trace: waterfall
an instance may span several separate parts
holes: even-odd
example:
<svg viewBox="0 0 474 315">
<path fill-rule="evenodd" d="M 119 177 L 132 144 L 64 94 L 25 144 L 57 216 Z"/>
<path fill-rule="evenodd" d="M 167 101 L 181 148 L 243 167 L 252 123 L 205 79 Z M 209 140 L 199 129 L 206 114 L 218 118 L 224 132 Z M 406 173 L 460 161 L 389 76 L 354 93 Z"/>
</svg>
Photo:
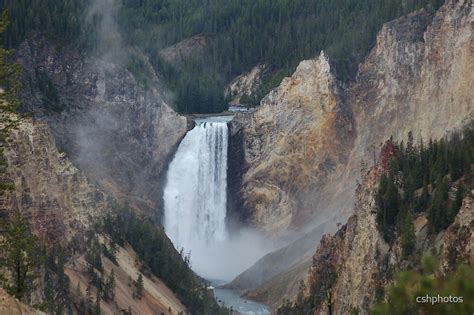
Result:
<svg viewBox="0 0 474 315">
<path fill-rule="evenodd" d="M 204 251 L 216 242 L 222 242 L 226 240 L 226 201 L 228 132 L 227 121 L 217 120 L 208 120 L 206 121 L 196 121 L 196 126 L 188 132 L 180 144 L 174 158 L 169 166 L 164 194 L 164 202 L 165 210 L 164 221 L 165 231 L 177 249 L 184 248 L 186 253 L 191 252 L 191 260 L 193 265 L 198 265 L 206 263 L 198 253 Z"/>
</svg>

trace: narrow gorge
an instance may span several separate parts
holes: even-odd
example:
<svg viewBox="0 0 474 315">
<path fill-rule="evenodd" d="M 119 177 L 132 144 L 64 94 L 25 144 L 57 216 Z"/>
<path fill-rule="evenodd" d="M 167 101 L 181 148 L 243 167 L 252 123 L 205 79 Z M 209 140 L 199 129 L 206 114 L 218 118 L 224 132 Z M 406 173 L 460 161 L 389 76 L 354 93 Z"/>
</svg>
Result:
<svg viewBox="0 0 474 315">
<path fill-rule="evenodd" d="M 0 1 L 0 71 L 0 314 L 121 314 L 212 315 L 415 314 L 442 314 L 450 307 L 461 315 L 474 313 L 474 301 L 470 283 L 474 257 L 474 8 L 468 0 L 346 1 L 211 1 L 45 0 L 40 2 Z M 436 294 L 419 284 L 424 281 L 443 294 L 465 294 L 464 305 L 424 305 L 413 302 L 415 294 Z M 23 281 L 16 265 L 28 266 Z"/>
</svg>

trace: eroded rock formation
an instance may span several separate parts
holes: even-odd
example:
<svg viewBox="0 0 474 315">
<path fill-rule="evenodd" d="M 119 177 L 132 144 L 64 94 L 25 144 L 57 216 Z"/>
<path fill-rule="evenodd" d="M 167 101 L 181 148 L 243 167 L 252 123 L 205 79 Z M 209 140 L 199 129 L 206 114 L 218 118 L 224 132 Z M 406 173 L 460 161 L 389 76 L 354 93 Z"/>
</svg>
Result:
<svg viewBox="0 0 474 315">
<path fill-rule="evenodd" d="M 334 236 L 325 235 L 322 239 L 314 256 L 306 281 L 308 291 L 316 297 L 320 296 L 329 297 L 333 314 L 347 314 L 356 309 L 360 314 L 367 314 L 378 298 L 382 300 L 393 280 L 391 273 L 395 270 L 400 270 L 405 268 L 413 262 L 403 258 L 399 239 L 391 246 L 385 242 L 377 228 L 376 221 L 377 206 L 374 197 L 377 191 L 379 179 L 383 171 L 383 167 L 379 165 L 370 169 L 356 191 L 356 203 L 353 216 L 350 217 L 346 225 L 339 230 Z M 415 252 L 416 260 L 420 260 L 423 255 L 429 255 L 435 252 L 439 253 L 439 265 L 438 276 L 452 270 L 455 264 L 464 263 L 472 265 L 474 261 L 474 230 L 471 224 L 474 213 L 472 205 L 474 195 L 474 191 L 470 190 L 464 199 L 462 206 L 453 223 L 444 231 L 435 236 L 427 235 L 428 223 L 425 213 L 419 214 L 415 219 L 416 248 Z M 316 304 L 315 314 L 327 314 L 328 301 L 324 299 L 319 299 Z"/>
<path fill-rule="evenodd" d="M 323 231 L 335 231 L 337 222 L 345 222 L 354 210 L 354 194 L 361 170 L 365 170 L 377 159 L 382 143 L 392 136 L 397 141 L 405 140 L 410 130 L 417 141 L 441 138 L 467 124 L 474 116 L 474 91 L 471 86 L 474 81 L 474 36 L 473 32 L 474 14 L 466 1 L 448 1 L 436 12 L 424 9 L 386 24 L 378 34 L 375 46 L 360 66 L 356 80 L 343 88 L 333 79 L 325 56 L 302 62 L 292 77 L 286 79 L 262 101 L 261 106 L 254 114 L 238 114 L 235 123 L 242 127 L 245 140 L 245 164 L 241 194 L 251 222 L 265 230 L 277 234 L 287 230 L 300 230 L 309 223 L 312 227 L 304 237 L 318 239 Z M 303 274 L 296 276 L 292 265 L 286 264 L 273 269 L 288 270 L 278 274 L 272 273 L 260 282 L 263 289 L 269 282 L 296 287 L 295 282 L 305 278 Z M 268 298 L 267 289 L 248 293 L 270 304 L 276 304 L 284 296 Z M 308 257 L 307 248 L 299 246 L 302 240 L 296 240 L 280 253 L 288 252 L 290 248 L 296 248 L 300 257 Z M 251 271 L 240 276 L 239 287 L 245 291 L 244 278 L 255 279 Z M 277 280 L 287 278 L 290 273 L 297 279 L 288 284 Z M 251 268 L 260 271 L 269 255 Z M 273 256 L 272 261 L 276 264 L 287 261 Z M 295 289 L 290 293 L 282 289 L 286 297 L 297 294 Z"/>
<path fill-rule="evenodd" d="M 148 79 L 139 81 L 121 60 L 105 61 L 95 57 L 87 57 L 65 48 L 57 48 L 42 37 L 36 37 L 23 43 L 16 53 L 23 68 L 22 83 L 22 110 L 31 113 L 36 118 L 45 119 L 51 128 L 58 147 L 67 153 L 72 162 L 90 178 L 99 183 L 104 190 L 142 210 L 157 214 L 161 201 L 161 183 L 164 173 L 164 168 L 188 128 L 186 118 L 178 115 L 167 105 L 166 96 L 161 84 L 147 58 L 137 51 L 130 51 L 143 66 L 142 71 Z"/>
<path fill-rule="evenodd" d="M 279 87 L 268 94 L 262 101 L 258 110 L 253 115 L 241 114 L 236 117 L 244 128 L 245 140 L 245 158 L 249 167 L 243 178 L 242 192 L 246 207 L 251 209 L 252 222 L 269 232 L 280 231 L 288 228 L 294 219 L 294 215 L 304 207 L 306 198 L 326 180 L 339 164 L 347 162 L 346 148 L 350 146 L 353 138 L 352 118 L 344 106 L 339 86 L 331 72 L 327 57 L 322 53 L 318 59 L 302 61 L 291 78 L 285 78 Z"/>
</svg>

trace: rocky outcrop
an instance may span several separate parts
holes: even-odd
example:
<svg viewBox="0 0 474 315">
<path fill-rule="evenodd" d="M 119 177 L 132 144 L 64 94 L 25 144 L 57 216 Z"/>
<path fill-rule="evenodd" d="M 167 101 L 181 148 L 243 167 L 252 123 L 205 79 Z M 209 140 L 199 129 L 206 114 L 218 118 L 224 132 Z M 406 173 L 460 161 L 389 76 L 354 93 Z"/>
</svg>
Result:
<svg viewBox="0 0 474 315">
<path fill-rule="evenodd" d="M 250 209 L 252 220 L 256 225 L 269 232 L 281 231 L 289 227 L 294 220 L 294 214 L 298 211 L 312 211 L 304 200 L 320 186 L 339 164 L 346 162 L 347 149 L 353 140 L 352 118 L 345 108 L 338 84 L 331 73 L 327 57 L 322 53 L 319 58 L 302 62 L 291 78 L 285 78 L 279 87 L 271 92 L 262 100 L 260 108 L 253 115 L 241 114 L 236 118 L 244 128 L 245 140 L 245 154 L 246 162 L 249 167 L 244 176 L 242 189 L 246 207 Z"/>
<path fill-rule="evenodd" d="M 225 97 L 229 99 L 231 105 L 244 103 L 246 102 L 241 102 L 242 97 L 245 96 L 249 97 L 255 94 L 260 86 L 262 82 L 262 77 L 266 73 L 267 68 L 264 64 L 260 64 L 255 66 L 247 73 L 242 74 L 238 76 L 229 83 L 226 87 L 224 93 Z"/>
<path fill-rule="evenodd" d="M 448 2 L 435 13 L 428 10 L 422 10 L 384 25 L 377 38 L 376 45 L 360 68 L 357 80 L 349 90 L 350 106 L 355 118 L 355 124 L 358 132 L 353 151 L 354 155 L 368 155 L 371 146 L 378 146 L 391 136 L 398 141 L 404 139 L 410 130 L 417 139 L 442 138 L 451 131 L 461 128 L 474 117 L 474 92 L 471 87 L 474 80 L 474 66 L 472 62 L 474 55 L 474 35 L 472 27 L 474 20 L 474 14 L 465 1 Z"/>
<path fill-rule="evenodd" d="M 473 90 L 469 87 L 474 80 L 472 59 L 474 42 L 472 30 L 473 14 L 464 1 L 444 4 L 437 13 L 424 9 L 384 25 L 377 38 L 376 45 L 366 59 L 360 66 L 357 78 L 348 88 L 341 89 L 331 73 L 328 60 L 323 54 L 317 59 L 302 61 L 292 77 L 284 79 L 280 86 L 263 99 L 260 107 L 255 113 L 238 115 L 236 119 L 244 129 L 247 170 L 244 177 L 243 194 L 247 204 L 252 208 L 253 221 L 267 231 L 283 230 L 293 223 L 302 223 L 298 218 L 307 213 L 325 213 L 324 208 L 336 209 L 330 204 L 338 203 L 340 212 L 347 212 L 354 199 L 345 197 L 353 191 L 361 162 L 370 158 L 383 142 L 392 136 L 397 140 L 405 139 L 410 130 L 418 139 L 440 138 L 461 127 L 474 117 Z"/>
<path fill-rule="evenodd" d="M 9 143 L 4 153 L 8 168 L 8 175 L 14 185 L 13 191 L 9 192 L 6 198 L 2 199 L 1 208 L 3 215 L 18 211 L 30 222 L 33 233 L 43 240 L 51 244 L 59 244 L 66 245 L 76 234 L 80 233 L 90 226 L 92 219 L 106 213 L 108 206 L 107 199 L 103 192 L 94 185 L 67 159 L 66 155 L 57 150 L 54 139 L 46 122 L 29 119 L 22 119 L 10 115 L 15 122 L 16 127 L 11 129 L 8 135 Z"/>
<path fill-rule="evenodd" d="M 338 88 L 324 57 L 302 62 L 292 77 L 286 79 L 262 101 L 261 106 L 255 113 L 237 115 L 235 121 L 242 128 L 245 138 L 244 147 L 246 166 L 241 194 L 249 212 L 251 222 L 267 231 L 301 230 L 307 225 L 319 227 L 306 235 L 310 238 L 319 238 L 322 230 L 335 231 L 337 222 L 345 222 L 353 211 L 354 194 L 361 172 L 377 158 L 382 143 L 392 136 L 398 141 L 406 138 L 410 130 L 417 140 L 443 137 L 467 124 L 474 116 L 474 90 L 470 87 L 474 81 L 474 36 L 472 26 L 474 16 L 466 1 L 448 1 L 436 12 L 425 9 L 385 24 L 377 37 L 376 45 L 360 66 L 356 80 L 343 88 Z M 278 282 L 274 274 L 261 283 L 261 289 L 266 281 Z M 287 248 L 299 248 L 299 240 L 289 244 Z M 324 111 L 320 104 L 330 104 L 331 112 Z M 308 253 L 301 248 L 297 255 L 305 258 Z M 263 259 L 252 268 L 262 268 Z M 273 261 L 286 261 L 281 257 L 273 257 Z M 316 114 L 316 108 L 321 108 L 320 115 Z"/>
<path fill-rule="evenodd" d="M 102 259 L 104 270 L 104 274 L 109 274 L 114 269 L 115 281 L 115 291 L 114 301 L 101 301 L 101 314 L 108 315 L 120 314 L 125 310 L 132 309 L 133 313 L 138 314 L 164 314 L 168 313 L 175 314 L 186 314 L 187 309 L 167 286 L 158 278 L 148 272 L 144 273 L 140 260 L 134 251 L 128 244 L 123 247 L 119 247 L 116 254 L 116 264 L 104 256 Z M 90 285 L 90 280 L 87 271 L 87 263 L 83 255 L 77 255 L 70 260 L 65 269 L 65 274 L 70 278 L 70 291 L 75 293 L 78 300 L 87 296 L 87 289 Z M 135 288 L 132 281 L 136 280 L 138 274 L 142 274 L 144 282 L 144 293 L 141 299 L 134 298 Z M 109 244 L 110 240 L 101 236 L 101 242 Z M 97 294 L 96 288 L 92 288 L 92 297 Z"/>
<path fill-rule="evenodd" d="M 313 263 L 308 276 L 308 287 L 314 287 L 318 291 L 332 290 L 331 298 L 334 302 L 333 309 L 336 314 L 346 314 L 352 309 L 367 310 L 373 304 L 375 297 L 375 290 L 382 281 L 382 275 L 386 268 L 384 260 L 390 247 L 383 240 L 376 227 L 376 213 L 375 194 L 379 177 L 381 173 L 381 168 L 375 168 L 369 172 L 364 181 L 357 189 L 356 198 L 355 215 L 349 219 L 346 226 L 333 237 L 327 236 L 333 246 L 328 246 L 322 241 L 313 259 Z M 333 270 L 333 276 L 330 283 L 321 284 L 317 282 L 327 278 L 325 268 L 321 268 L 323 262 L 327 263 L 327 256 L 334 258 L 329 263 Z M 326 307 L 323 302 L 320 307 Z"/>
<path fill-rule="evenodd" d="M 15 114 L 1 112 L 0 130 L 5 131 L 5 123 L 12 125 L 6 133 L 7 144 L 2 156 L 7 165 L 6 174 L 2 174 L 2 183 L 13 183 L 12 190 L 2 191 L 0 198 L 0 218 L 6 219 L 18 211 L 28 222 L 31 230 L 46 248 L 51 248 L 55 245 L 60 245 L 68 255 L 65 272 L 69 279 L 69 288 L 72 299 L 79 305 L 80 299 L 86 296 L 86 289 L 90 284 L 90 276 L 83 249 L 85 236 L 89 233 L 95 233 L 94 226 L 102 218 L 113 211 L 114 198 L 100 189 L 99 185 L 92 182 L 68 160 L 66 154 L 58 151 L 54 138 L 46 121 L 34 120 L 30 118 L 21 118 Z M 171 309 L 174 313 L 186 312 L 186 308 L 166 285 L 161 280 L 149 273 L 144 276 L 144 298 L 140 300 L 133 298 L 133 289 L 131 282 L 142 268 L 142 264 L 133 249 L 128 245 L 123 247 L 117 246 L 117 264 L 105 257 L 101 257 L 108 275 L 113 268 L 115 275 L 116 295 L 114 301 L 101 301 L 101 314 L 114 314 L 130 307 L 137 313 L 163 313 Z M 43 314 L 32 309 L 17 301 L 0 289 L 0 314 Z M 31 300 L 36 305 L 43 301 L 45 291 L 43 278 L 41 276 L 35 283 L 35 291 Z"/>
<path fill-rule="evenodd" d="M 208 43 L 208 39 L 203 35 L 195 35 L 195 36 L 185 39 L 171 46 L 165 48 L 159 51 L 159 55 L 161 56 L 163 60 L 170 64 L 175 66 L 179 66 L 182 62 L 190 58 L 194 58 L 202 55 L 207 47 Z"/>
<path fill-rule="evenodd" d="M 425 213 L 417 215 L 414 222 L 416 239 L 415 252 L 416 258 L 411 261 L 402 258 L 399 239 L 391 246 L 384 241 L 376 226 L 376 218 L 377 208 L 374 198 L 383 168 L 379 166 L 370 169 L 361 185 L 357 188 L 355 210 L 345 226 L 340 229 L 334 236 L 326 235 L 322 238 L 314 257 L 306 281 L 308 291 L 316 300 L 314 314 L 327 314 L 329 304 L 334 314 L 347 314 L 355 310 L 362 314 L 367 314 L 377 299 L 383 299 L 388 287 L 393 281 L 393 272 L 404 269 L 410 264 L 417 269 L 415 261 L 419 261 L 422 256 L 438 252 L 440 264 L 438 272 L 439 276 L 453 270 L 454 265 L 461 263 L 473 264 L 474 232 L 472 221 L 474 210 L 472 206 L 474 191 L 470 191 L 464 199 L 463 204 L 453 223 L 446 230 L 441 232 L 435 237 L 427 235 L 428 225 Z M 328 270 L 332 271 L 332 275 L 328 277 Z M 328 298 L 317 300 L 321 296 Z"/>
<path fill-rule="evenodd" d="M 167 162 L 187 130 L 187 120 L 174 112 L 166 103 L 166 96 L 162 91 L 161 84 L 146 57 L 136 50 L 129 53 L 133 55 L 134 64 L 127 66 L 93 57 L 86 57 L 66 48 L 57 48 L 41 37 L 36 37 L 23 43 L 17 51 L 17 56 L 23 68 L 22 83 L 22 110 L 47 121 L 53 133 L 58 147 L 66 153 L 73 163 L 91 179 L 98 182 L 103 189 L 120 200 L 129 202 L 131 206 L 157 215 L 161 200 L 161 182 Z M 140 67 L 141 74 L 146 73 L 146 78 L 132 75 L 137 63 Z"/>
<path fill-rule="evenodd" d="M 145 69 L 140 74 L 148 73 L 148 78 L 133 75 L 133 66 L 128 67 L 92 56 L 84 56 L 66 48 L 57 48 L 41 37 L 36 37 L 23 43 L 17 51 L 16 56 L 23 67 L 20 111 L 34 117 L 28 118 L 13 114 L 2 113 L 0 129 L 4 130 L 4 123 L 14 122 L 8 132 L 6 149 L 3 153 L 7 172 L 1 176 L 2 183 L 15 184 L 0 197 L 0 217 L 5 218 L 17 211 L 28 220 L 31 230 L 48 249 L 59 244 L 66 252 L 69 266 L 75 267 L 74 272 L 66 270 L 72 280 L 70 289 L 71 297 L 78 300 L 76 286 L 79 281 L 84 290 L 91 281 L 82 255 L 85 245 L 85 235 L 95 232 L 95 224 L 105 215 L 112 212 L 114 205 L 127 203 L 131 208 L 159 217 L 161 197 L 161 183 L 167 163 L 188 127 L 187 119 L 176 114 L 167 104 L 159 80 L 145 57 L 136 51 L 134 55 Z M 187 310 L 166 285 L 152 275 L 145 275 L 144 301 L 134 300 L 129 278 L 136 275 L 141 263 L 131 249 L 117 248 L 125 260 L 118 266 L 102 258 L 117 274 L 116 284 L 122 288 L 114 302 L 100 304 L 103 313 L 112 314 L 128 307 L 146 313 L 167 312 L 170 307 L 175 313 Z M 35 284 L 34 303 L 42 303 L 44 296 L 44 284 L 42 278 Z"/>
<path fill-rule="evenodd" d="M 437 249 L 440 253 L 440 273 L 452 271 L 456 263 L 462 262 L 470 265 L 474 265 L 474 229 L 473 225 L 474 219 L 474 191 L 472 190 L 463 201 L 463 203 L 454 221 L 444 234 L 440 235 L 437 245 Z"/>
<path fill-rule="evenodd" d="M 7 315 L 44 315 L 45 313 L 34 309 L 22 303 L 13 297 L 7 294 L 4 290 L 0 288 L 0 314 Z"/>
</svg>

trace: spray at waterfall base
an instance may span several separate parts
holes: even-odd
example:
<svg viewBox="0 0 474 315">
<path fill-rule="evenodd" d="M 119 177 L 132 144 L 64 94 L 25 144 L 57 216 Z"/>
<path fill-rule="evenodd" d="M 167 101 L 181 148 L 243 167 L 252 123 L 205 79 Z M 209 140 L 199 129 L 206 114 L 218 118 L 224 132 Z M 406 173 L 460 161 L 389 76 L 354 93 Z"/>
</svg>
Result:
<svg viewBox="0 0 474 315">
<path fill-rule="evenodd" d="M 194 128 L 188 132 L 180 144 L 168 170 L 166 184 L 164 192 L 165 216 L 164 221 L 165 230 L 175 246 L 179 250 L 184 249 L 185 254 L 190 254 L 192 269 L 204 278 L 229 281 L 249 267 L 272 248 L 258 232 L 248 229 L 242 229 L 230 235 L 226 225 L 227 201 L 227 157 L 229 133 L 227 124 L 231 117 L 214 117 L 207 119 L 197 120 Z"/>
</svg>

